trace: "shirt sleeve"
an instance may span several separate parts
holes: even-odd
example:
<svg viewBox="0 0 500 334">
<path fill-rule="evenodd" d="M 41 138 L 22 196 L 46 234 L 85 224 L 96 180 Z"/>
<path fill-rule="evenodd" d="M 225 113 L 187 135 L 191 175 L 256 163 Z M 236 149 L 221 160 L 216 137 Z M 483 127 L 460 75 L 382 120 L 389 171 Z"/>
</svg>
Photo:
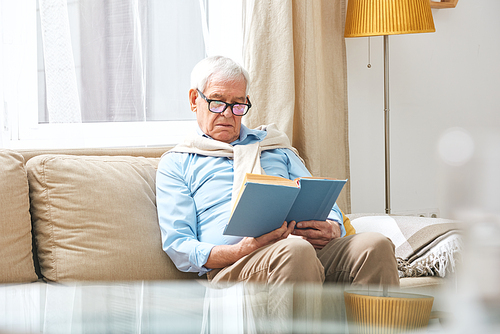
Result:
<svg viewBox="0 0 500 334">
<path fill-rule="evenodd" d="M 288 156 L 288 167 L 290 179 L 294 179 L 300 177 L 304 177 L 311 176 L 310 172 L 307 169 L 298 156 L 289 149 L 283 149 L 284 153 Z M 347 234 L 343 223 L 343 215 L 340 209 L 336 203 L 335 203 L 327 219 L 335 221 L 339 224 L 341 231 L 341 237 L 343 237 Z"/>
<path fill-rule="evenodd" d="M 198 234 L 196 208 L 192 195 L 186 183 L 183 178 L 181 163 L 179 158 L 183 154 L 169 153 L 162 158 L 159 164 L 156 179 L 157 203 L 157 207 L 159 222 L 162 238 L 162 247 L 180 271 L 189 272 L 198 272 L 200 276 L 209 271 L 211 271 L 203 266 L 206 262 L 214 245 L 201 242 L 197 239 Z"/>
</svg>

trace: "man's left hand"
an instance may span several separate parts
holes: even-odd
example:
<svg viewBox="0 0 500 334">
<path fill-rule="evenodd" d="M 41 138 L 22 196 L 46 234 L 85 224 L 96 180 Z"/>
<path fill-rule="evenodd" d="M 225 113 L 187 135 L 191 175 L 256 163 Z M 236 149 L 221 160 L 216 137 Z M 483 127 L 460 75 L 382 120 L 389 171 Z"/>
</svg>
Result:
<svg viewBox="0 0 500 334">
<path fill-rule="evenodd" d="M 341 236 L 341 230 L 339 224 L 335 221 L 328 220 L 326 221 L 304 221 L 297 223 L 296 227 L 292 234 L 303 237 L 304 239 L 308 241 L 317 249 L 321 249 L 332 240 Z"/>
</svg>

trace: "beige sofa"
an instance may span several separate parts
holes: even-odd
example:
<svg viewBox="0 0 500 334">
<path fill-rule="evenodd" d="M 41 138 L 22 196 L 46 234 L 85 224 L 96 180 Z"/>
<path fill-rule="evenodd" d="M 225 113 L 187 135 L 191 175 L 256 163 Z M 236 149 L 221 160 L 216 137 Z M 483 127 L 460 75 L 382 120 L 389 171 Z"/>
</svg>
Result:
<svg viewBox="0 0 500 334">
<path fill-rule="evenodd" d="M 0 227 L 2 232 L 0 238 L 0 283 L 22 283 L 38 281 L 58 282 L 81 281 L 116 281 L 197 279 L 198 275 L 179 272 L 162 249 L 160 231 L 157 221 L 155 193 L 155 174 L 160 157 L 170 147 L 157 148 L 95 149 L 44 151 L 16 151 L 0 149 Z M 445 282 L 439 277 L 413 277 L 401 279 L 402 288 L 436 287 Z"/>
<path fill-rule="evenodd" d="M 1 202 L 0 219 L 2 234 L 0 241 L 2 268 L 10 268 L 1 272 L 0 283 L 15 283 L 35 281 L 41 278 L 46 281 L 58 282 L 77 281 L 109 281 L 156 280 L 197 278 L 197 275 L 179 272 L 162 249 L 155 204 L 155 173 L 160 157 L 168 148 L 147 148 L 138 150 L 128 149 L 53 151 L 0 151 L 0 198 Z"/>
</svg>

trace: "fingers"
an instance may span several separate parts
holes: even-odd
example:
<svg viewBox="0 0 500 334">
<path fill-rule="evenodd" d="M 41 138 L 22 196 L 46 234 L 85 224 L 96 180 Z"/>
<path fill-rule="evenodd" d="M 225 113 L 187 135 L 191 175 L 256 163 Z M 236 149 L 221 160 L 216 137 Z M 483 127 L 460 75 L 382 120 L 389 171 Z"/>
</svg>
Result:
<svg viewBox="0 0 500 334">
<path fill-rule="evenodd" d="M 296 224 L 296 226 L 297 228 L 302 229 L 312 228 L 313 229 L 317 229 L 317 227 L 315 223 L 317 221 L 302 221 Z"/>
<path fill-rule="evenodd" d="M 333 226 L 329 222 L 323 221 L 305 221 L 297 223 L 297 229 L 295 229 L 294 234 L 302 236 L 309 238 L 318 238 L 323 239 L 321 238 L 329 239 L 333 238 L 334 234 Z"/>
<path fill-rule="evenodd" d="M 304 221 L 297 223 L 297 227 L 293 233 L 294 234 L 302 237 L 313 245 L 317 249 L 321 249 L 333 239 L 336 238 L 334 226 L 330 222 L 326 221 Z"/>
<path fill-rule="evenodd" d="M 287 226 L 287 230 L 284 236 L 284 238 L 286 238 L 291 234 L 292 234 L 295 229 L 296 223 L 295 221 L 291 221 Z"/>
<path fill-rule="evenodd" d="M 276 242 L 285 238 L 292 232 L 294 228 L 295 223 L 290 227 L 291 224 L 287 224 L 286 220 L 279 228 L 261 236 L 255 239 L 262 245 L 260 246 L 262 246 Z"/>
<path fill-rule="evenodd" d="M 320 221 L 313 220 L 309 221 L 302 221 L 298 223 L 297 224 L 297 228 L 301 229 L 313 229 L 322 231 L 325 230 L 330 230 L 331 226 L 330 222 L 324 221 Z"/>
<path fill-rule="evenodd" d="M 261 236 L 253 239 L 257 242 L 259 248 L 269 244 L 288 238 L 289 235 L 294 234 L 296 223 L 294 220 L 289 223 L 285 222 L 279 228 Z"/>
<path fill-rule="evenodd" d="M 276 241 L 280 240 L 285 239 L 291 234 L 292 234 L 295 228 L 295 221 L 288 223 L 285 221 L 281 227 L 277 230 L 276 231 L 278 235 L 277 239 Z M 283 230 L 284 228 L 284 232 Z"/>
</svg>

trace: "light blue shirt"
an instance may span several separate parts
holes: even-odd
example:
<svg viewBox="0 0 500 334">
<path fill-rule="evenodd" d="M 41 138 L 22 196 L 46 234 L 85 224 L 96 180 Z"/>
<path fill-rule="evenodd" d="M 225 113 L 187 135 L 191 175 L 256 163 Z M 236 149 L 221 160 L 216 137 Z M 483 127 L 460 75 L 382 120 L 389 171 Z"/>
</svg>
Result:
<svg viewBox="0 0 500 334">
<path fill-rule="evenodd" d="M 235 244 L 243 238 L 223 235 L 223 231 L 229 219 L 231 210 L 231 197 L 233 185 L 233 160 L 228 158 L 212 157 L 188 153 L 169 153 L 164 155 L 159 164 L 156 183 L 157 191 L 157 207 L 162 238 L 162 245 L 164 250 L 172 260 L 179 270 L 186 272 L 197 272 L 201 275 L 209 271 L 204 265 L 207 261 L 213 246 Z M 266 174 L 292 179 L 311 175 L 299 158 L 290 149 L 274 149 L 262 152 L 260 163 Z M 230 145 L 245 145 L 264 140 L 267 132 L 258 130 L 250 130 L 242 124 L 239 138 Z M 341 229 L 341 236 L 345 235 L 342 214 L 336 203 L 328 218 L 339 222 Z M 199 130 L 200 135 L 206 136 Z"/>
</svg>

